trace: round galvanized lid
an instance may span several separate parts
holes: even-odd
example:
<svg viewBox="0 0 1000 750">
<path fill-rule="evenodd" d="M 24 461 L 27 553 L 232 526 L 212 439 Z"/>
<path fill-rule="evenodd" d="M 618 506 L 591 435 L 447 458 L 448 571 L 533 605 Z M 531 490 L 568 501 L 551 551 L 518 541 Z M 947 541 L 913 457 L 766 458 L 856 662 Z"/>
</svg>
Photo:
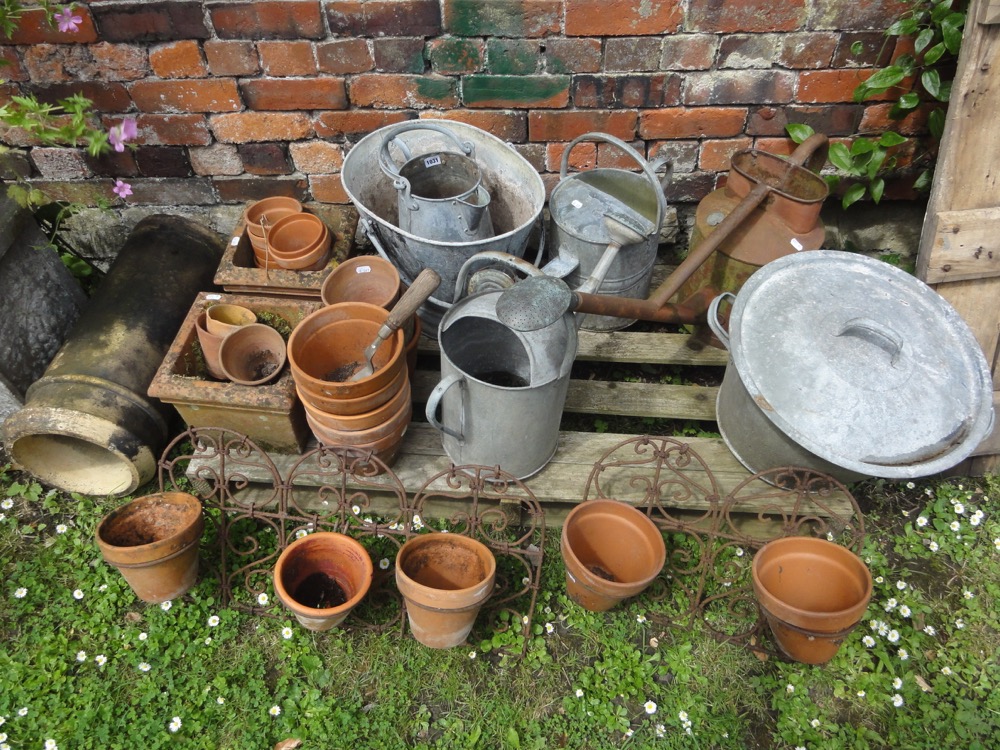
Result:
<svg viewBox="0 0 1000 750">
<path fill-rule="evenodd" d="M 839 466 L 868 475 L 897 478 L 923 476 L 952 467 L 971 453 L 992 428 L 992 385 L 985 358 L 969 327 L 943 298 L 917 279 L 888 264 L 844 251 L 816 250 L 788 256 L 769 263 L 752 276 L 738 294 L 730 319 L 731 360 L 750 396 L 776 426 L 798 445 Z"/>
</svg>

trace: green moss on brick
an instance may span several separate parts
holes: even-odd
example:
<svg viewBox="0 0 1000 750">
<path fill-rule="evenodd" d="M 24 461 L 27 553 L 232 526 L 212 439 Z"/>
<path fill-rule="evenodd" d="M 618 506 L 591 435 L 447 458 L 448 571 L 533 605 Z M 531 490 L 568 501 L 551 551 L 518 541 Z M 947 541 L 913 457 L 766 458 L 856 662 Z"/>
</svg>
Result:
<svg viewBox="0 0 1000 750">
<path fill-rule="evenodd" d="M 515 37 L 524 35 L 524 22 L 523 3 L 519 0 L 448 0 L 448 10 L 446 14 L 448 31 L 458 36 L 480 36 Z"/>
<path fill-rule="evenodd" d="M 416 82 L 417 91 L 419 95 L 429 100 L 443 100 L 448 99 L 454 96 L 456 83 L 454 79 L 447 79 L 424 77 L 419 77 Z"/>
<path fill-rule="evenodd" d="M 458 38 L 442 37 L 427 44 L 425 54 L 435 72 L 446 73 L 474 72 L 481 69 L 483 62 L 481 43 L 477 40 Z"/>
<path fill-rule="evenodd" d="M 528 40 L 490 39 L 487 43 L 487 58 L 489 69 L 492 73 L 499 75 L 527 75 L 535 73 L 538 67 L 539 47 L 537 42 Z"/>
<path fill-rule="evenodd" d="M 486 102 L 496 102 L 508 106 L 529 106 L 543 103 L 562 94 L 568 94 L 569 76 L 504 76 L 472 75 L 463 78 L 463 98 L 466 105 L 471 106 Z"/>
</svg>

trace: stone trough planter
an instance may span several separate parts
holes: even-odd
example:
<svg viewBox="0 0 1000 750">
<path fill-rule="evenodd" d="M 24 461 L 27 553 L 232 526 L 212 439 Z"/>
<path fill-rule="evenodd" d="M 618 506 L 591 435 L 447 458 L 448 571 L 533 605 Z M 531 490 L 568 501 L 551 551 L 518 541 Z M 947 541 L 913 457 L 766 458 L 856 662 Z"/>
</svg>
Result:
<svg viewBox="0 0 1000 750">
<path fill-rule="evenodd" d="M 316 210 L 333 235 L 329 264 L 320 270 L 308 271 L 289 270 L 282 268 L 263 269 L 256 267 L 253 248 L 244 222 L 240 222 L 233 232 L 213 281 L 229 293 L 264 294 L 271 296 L 284 296 L 308 299 L 319 299 L 321 286 L 331 268 L 348 257 L 352 247 L 358 221 L 358 212 L 350 206 L 328 206 Z"/>
<path fill-rule="evenodd" d="M 321 305 L 320 301 L 264 296 L 217 294 L 201 292 L 197 297 L 151 383 L 147 394 L 174 406 L 184 421 L 191 427 L 220 427 L 246 435 L 263 448 L 286 452 L 301 453 L 311 436 L 302 405 L 296 393 L 290 370 L 286 367 L 276 380 L 262 385 L 250 386 L 216 380 L 207 376 L 197 355 L 195 321 L 206 307 L 222 302 L 244 306 L 259 314 L 273 314 L 283 319 L 292 327 Z"/>
</svg>

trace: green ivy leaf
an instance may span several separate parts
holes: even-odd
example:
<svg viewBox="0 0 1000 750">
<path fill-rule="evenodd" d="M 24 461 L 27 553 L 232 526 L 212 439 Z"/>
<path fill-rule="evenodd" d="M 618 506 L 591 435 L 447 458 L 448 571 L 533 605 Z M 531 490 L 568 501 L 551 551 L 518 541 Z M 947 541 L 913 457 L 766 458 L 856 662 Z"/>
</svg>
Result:
<svg viewBox="0 0 1000 750">
<path fill-rule="evenodd" d="M 853 168 L 853 161 L 849 150 L 843 143 L 832 143 L 829 149 L 829 160 L 836 168 L 846 172 L 851 172 Z"/>
<path fill-rule="evenodd" d="M 898 20 L 889 26 L 885 33 L 892 36 L 909 36 L 917 32 L 918 28 L 917 22 L 912 16 Z"/>
<path fill-rule="evenodd" d="M 901 110 L 909 111 L 914 109 L 919 105 L 920 101 L 919 95 L 915 92 L 910 92 L 903 95 L 897 100 L 896 105 Z"/>
<path fill-rule="evenodd" d="M 925 70 L 921 77 L 921 82 L 926 91 L 933 97 L 938 98 L 942 88 L 940 74 L 937 70 Z"/>
<path fill-rule="evenodd" d="M 813 128 L 808 125 L 800 123 L 790 123 L 785 126 L 786 131 L 794 142 L 800 144 L 812 136 L 815 132 Z"/>
<path fill-rule="evenodd" d="M 963 29 L 966 18 L 964 13 L 956 12 L 950 14 L 941 21 L 941 32 L 944 43 L 950 53 L 954 55 L 957 55 L 961 46 L 963 35 Z"/>
<path fill-rule="evenodd" d="M 944 1 L 935 5 L 931 13 L 931 21 L 935 24 L 940 24 L 943 20 L 951 11 L 951 0 L 942 0 Z"/>
<path fill-rule="evenodd" d="M 883 196 L 885 185 L 883 178 L 876 178 L 869 186 L 869 192 L 874 202 L 878 204 Z"/>
<path fill-rule="evenodd" d="M 940 59 L 945 52 L 946 48 L 943 42 L 939 42 L 929 49 L 927 51 L 924 56 L 924 64 L 928 66 L 933 65 Z"/>
<path fill-rule="evenodd" d="M 897 65 L 892 65 L 877 72 L 865 81 L 865 85 L 870 89 L 877 92 L 885 91 L 889 88 L 898 84 L 905 78 L 905 72 L 903 68 Z"/>
<path fill-rule="evenodd" d="M 864 48 L 863 42 L 859 41 L 855 41 L 851 46 L 851 51 L 854 56 L 858 56 L 863 52 Z"/>
<path fill-rule="evenodd" d="M 935 33 L 932 28 L 924 28 L 917 36 L 914 42 L 914 47 L 916 52 L 919 53 L 928 47 L 934 39 Z"/>
<path fill-rule="evenodd" d="M 842 200 L 842 207 L 845 209 L 854 204 L 864 196 L 866 188 L 863 184 L 855 184 L 848 189 L 845 193 Z"/>
<path fill-rule="evenodd" d="M 876 148 L 876 143 L 870 139 L 858 138 L 853 141 L 850 150 L 851 156 L 858 156 L 870 153 Z"/>
<path fill-rule="evenodd" d="M 887 131 L 881 135 L 877 145 L 888 148 L 900 145 L 908 141 L 908 139 L 900 134 L 893 131 Z"/>
<path fill-rule="evenodd" d="M 918 191 L 924 191 L 930 188 L 932 173 L 930 169 L 924 169 L 914 182 L 913 188 Z"/>
<path fill-rule="evenodd" d="M 929 114 L 928 121 L 928 128 L 933 137 L 939 140 L 942 138 L 945 125 L 945 114 L 944 110 L 939 108 L 934 110 Z"/>
</svg>

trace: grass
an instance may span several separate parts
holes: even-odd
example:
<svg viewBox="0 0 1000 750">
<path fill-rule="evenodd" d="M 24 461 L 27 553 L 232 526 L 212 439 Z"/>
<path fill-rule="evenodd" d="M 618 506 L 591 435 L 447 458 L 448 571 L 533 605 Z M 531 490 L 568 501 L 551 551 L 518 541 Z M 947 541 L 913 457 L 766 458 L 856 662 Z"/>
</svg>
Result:
<svg viewBox="0 0 1000 750">
<path fill-rule="evenodd" d="M 1000 479 L 936 481 L 910 486 L 875 481 L 854 488 L 871 528 L 863 553 L 877 583 L 865 620 L 827 666 L 815 667 L 758 657 L 746 648 L 716 641 L 701 628 L 672 626 L 672 597 L 642 596 L 608 613 L 587 613 L 567 598 L 556 533 L 549 535 L 533 631 L 525 644 L 517 629 L 478 624 L 468 646 L 442 651 L 426 649 L 406 634 L 348 629 L 319 635 L 302 629 L 273 603 L 274 619 L 220 607 L 213 563 L 207 562 L 197 587 L 168 607 L 139 603 L 116 570 L 104 564 L 92 539 L 96 523 L 122 500 L 65 496 L 6 469 L 0 478 L 0 557 L 4 581 L 0 591 L 0 748 L 270 748 L 294 738 L 305 748 L 691 748 L 996 747 L 1000 742 L 1000 612 L 1000 519 L 993 517 Z"/>
</svg>

